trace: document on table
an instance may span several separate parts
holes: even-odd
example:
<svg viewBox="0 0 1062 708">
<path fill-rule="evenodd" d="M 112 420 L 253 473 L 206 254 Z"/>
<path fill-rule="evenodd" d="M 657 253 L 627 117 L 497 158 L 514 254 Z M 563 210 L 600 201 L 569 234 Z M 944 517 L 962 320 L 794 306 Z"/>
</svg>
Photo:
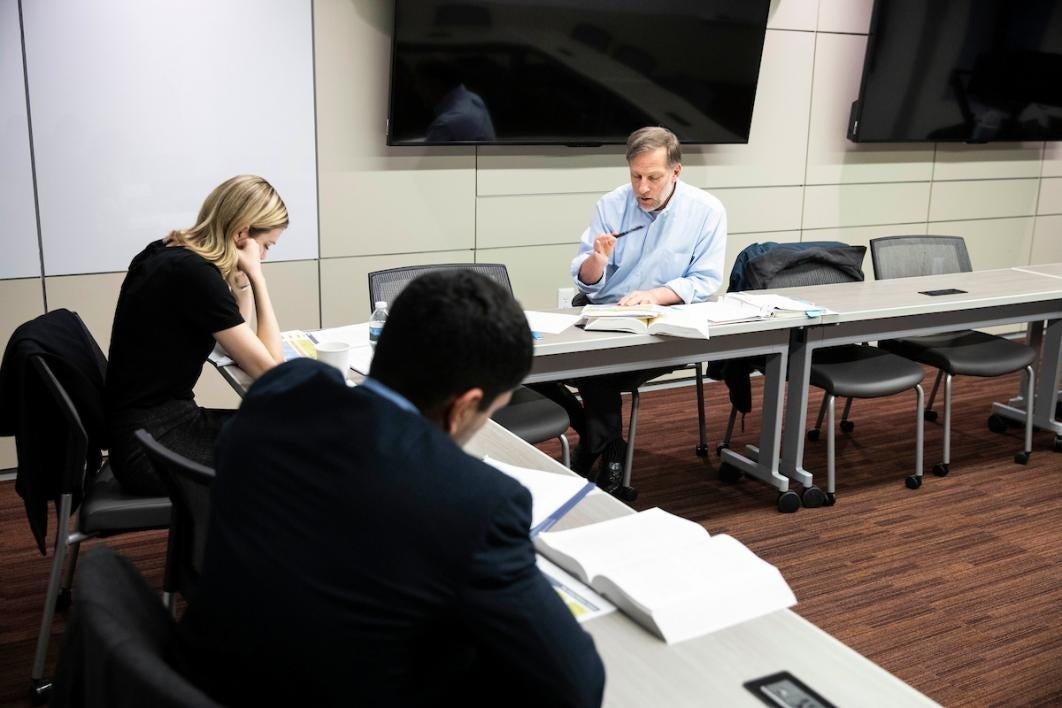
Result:
<svg viewBox="0 0 1062 708">
<path fill-rule="evenodd" d="M 581 623 L 612 612 L 618 608 L 592 589 L 538 553 L 536 558 L 539 569 L 550 583 L 572 613 L 576 620 Z"/>
<path fill-rule="evenodd" d="M 528 321 L 529 327 L 533 332 L 554 334 L 558 334 L 564 331 L 573 325 L 579 320 L 580 316 L 575 314 L 533 311 L 524 311 Z"/>
<path fill-rule="evenodd" d="M 555 473 L 512 465 L 486 456 L 483 461 L 513 478 L 529 490 L 532 497 L 532 516 L 530 530 L 532 536 L 549 529 L 585 496 L 596 488 L 595 484 L 577 476 Z"/>
</svg>

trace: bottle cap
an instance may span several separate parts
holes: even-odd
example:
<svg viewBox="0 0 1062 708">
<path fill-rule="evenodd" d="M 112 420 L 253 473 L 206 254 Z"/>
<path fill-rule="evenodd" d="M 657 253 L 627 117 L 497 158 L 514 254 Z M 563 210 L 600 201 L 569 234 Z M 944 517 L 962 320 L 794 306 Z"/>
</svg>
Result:
<svg viewBox="0 0 1062 708">
<path fill-rule="evenodd" d="M 386 301 L 376 301 L 375 304 L 375 308 L 378 309 L 384 309 L 388 306 Z"/>
</svg>

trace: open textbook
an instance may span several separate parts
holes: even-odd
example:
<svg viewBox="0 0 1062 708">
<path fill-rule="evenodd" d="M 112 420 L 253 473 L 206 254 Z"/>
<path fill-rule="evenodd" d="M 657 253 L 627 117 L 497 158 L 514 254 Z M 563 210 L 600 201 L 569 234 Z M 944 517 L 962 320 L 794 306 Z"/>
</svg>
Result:
<svg viewBox="0 0 1062 708">
<path fill-rule="evenodd" d="M 724 296 L 725 300 L 736 302 L 759 310 L 763 317 L 817 317 L 829 312 L 826 308 L 801 300 L 782 295 L 766 292 L 758 292 L 743 291 L 739 292 L 728 293 Z"/>
<path fill-rule="evenodd" d="M 314 331 L 292 330 L 280 332 L 284 360 L 289 361 L 295 358 L 303 357 L 316 358 L 316 346 L 317 342 L 335 341 L 346 342 L 350 347 L 350 365 L 354 370 L 367 375 L 371 364 L 373 349 L 368 340 L 368 323 Z M 236 363 L 218 343 L 207 358 L 217 367 L 229 366 Z"/>
<path fill-rule="evenodd" d="M 729 535 L 712 536 L 699 525 L 656 508 L 565 531 L 539 533 L 533 540 L 538 551 L 610 600 L 628 616 L 670 644 L 712 632 L 796 604 L 796 598 L 779 571 Z"/>
<path fill-rule="evenodd" d="M 622 306 L 616 305 L 588 305 L 583 307 L 578 323 L 587 330 L 598 331 L 617 331 L 641 334 L 666 335 L 689 338 L 709 338 L 708 321 L 683 309 L 657 305 Z"/>
</svg>

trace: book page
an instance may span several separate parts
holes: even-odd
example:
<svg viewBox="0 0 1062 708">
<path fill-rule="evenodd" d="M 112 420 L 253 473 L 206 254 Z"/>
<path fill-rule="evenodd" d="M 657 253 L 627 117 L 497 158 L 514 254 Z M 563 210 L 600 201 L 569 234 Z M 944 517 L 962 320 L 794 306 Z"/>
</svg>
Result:
<svg viewBox="0 0 1062 708">
<path fill-rule="evenodd" d="M 587 583 L 595 576 L 608 574 L 611 569 L 638 562 L 642 558 L 655 556 L 663 549 L 677 546 L 683 543 L 709 537 L 708 532 L 700 525 L 657 508 L 635 513 L 565 531 L 542 533 L 535 537 L 535 546 L 542 553 Z"/>
<path fill-rule="evenodd" d="M 676 305 L 673 309 L 689 312 L 692 316 L 705 320 L 710 324 L 720 324 L 751 321 L 768 318 L 769 314 L 768 310 L 736 298 L 725 297 L 719 300 L 685 305 Z"/>
<path fill-rule="evenodd" d="M 525 315 L 528 321 L 529 327 L 533 332 L 555 334 L 559 334 L 575 324 L 580 319 L 580 315 L 575 314 L 533 311 L 525 311 Z"/>
<path fill-rule="evenodd" d="M 709 325 L 707 320 L 686 310 L 674 309 L 663 314 L 649 322 L 648 333 L 656 335 L 666 335 L 690 338 L 709 338 Z"/>
<path fill-rule="evenodd" d="M 830 312 L 825 308 L 817 306 L 812 303 L 781 295 L 770 293 L 756 293 L 747 291 L 738 293 L 728 293 L 727 297 L 741 300 L 777 313 L 791 313 L 799 315 L 818 316 Z"/>
<path fill-rule="evenodd" d="M 657 555 L 611 569 L 601 576 L 594 578 L 591 584 L 623 609 L 656 632 L 670 644 L 718 630 L 796 604 L 796 598 L 779 571 L 731 536 L 720 535 L 674 548 L 662 548 Z"/>
<path fill-rule="evenodd" d="M 590 331 L 615 331 L 642 334 L 648 333 L 650 324 L 654 318 L 620 317 L 610 316 L 608 317 L 591 317 L 584 322 L 584 329 Z"/>
</svg>

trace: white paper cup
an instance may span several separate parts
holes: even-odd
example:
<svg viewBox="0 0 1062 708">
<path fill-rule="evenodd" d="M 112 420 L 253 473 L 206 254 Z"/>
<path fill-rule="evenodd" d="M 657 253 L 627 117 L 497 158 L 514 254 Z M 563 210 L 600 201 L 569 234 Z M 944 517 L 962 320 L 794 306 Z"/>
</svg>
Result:
<svg viewBox="0 0 1062 708">
<path fill-rule="evenodd" d="M 316 346 L 317 359 L 323 363 L 336 367 L 345 377 L 348 373 L 350 366 L 350 345 L 344 342 L 334 341 L 318 342 Z"/>
</svg>

